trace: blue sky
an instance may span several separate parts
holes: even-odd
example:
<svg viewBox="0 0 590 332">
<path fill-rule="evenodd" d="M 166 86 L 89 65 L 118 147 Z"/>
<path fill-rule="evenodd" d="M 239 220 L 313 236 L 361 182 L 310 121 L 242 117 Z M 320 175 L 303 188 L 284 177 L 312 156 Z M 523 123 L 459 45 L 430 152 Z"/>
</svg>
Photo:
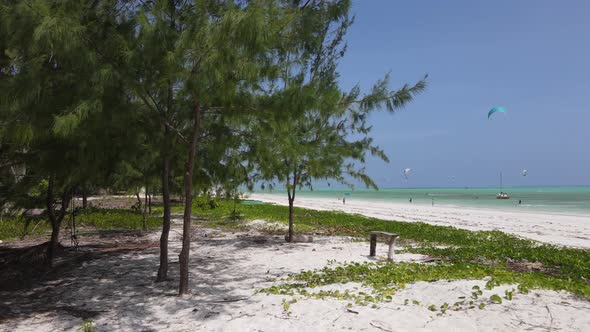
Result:
<svg viewBox="0 0 590 332">
<path fill-rule="evenodd" d="M 390 70 L 392 77 L 392 87 L 417 81 L 425 74 L 429 74 L 429 89 L 406 108 L 394 114 L 382 112 L 372 116 L 373 136 L 377 144 L 385 150 L 391 160 L 389 164 L 370 159 L 366 165 L 369 173 L 381 187 L 478 186 L 497 186 L 500 170 L 504 175 L 505 185 L 590 185 L 590 76 L 590 1 L 518 0 L 474 1 L 470 0 L 424 1 L 356 0 L 352 8 L 356 19 L 347 36 L 348 51 L 340 66 L 342 87 L 349 88 L 357 83 L 366 88 Z M 497 114 L 488 122 L 486 112 L 494 106 L 505 106 L 509 113 Z M 411 178 L 405 181 L 401 175 L 404 167 L 412 168 Z M 524 167 L 530 171 L 526 178 L 519 175 Z"/>
</svg>

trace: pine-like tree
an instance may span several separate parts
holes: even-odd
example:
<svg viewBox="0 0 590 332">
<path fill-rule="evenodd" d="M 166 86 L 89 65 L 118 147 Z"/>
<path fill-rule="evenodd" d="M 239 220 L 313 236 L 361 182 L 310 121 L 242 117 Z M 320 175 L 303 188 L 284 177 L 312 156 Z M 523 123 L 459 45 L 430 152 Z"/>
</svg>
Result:
<svg viewBox="0 0 590 332">
<path fill-rule="evenodd" d="M 113 49 L 105 47 L 109 42 L 110 33 L 116 25 L 112 13 L 116 8 L 116 1 L 97 1 L 90 3 L 75 1 L 3 1 L 0 6 L 2 68 L 0 99 L 0 144 L 13 159 L 26 167 L 26 174 L 11 191 L 16 195 L 27 196 L 31 189 L 45 183 L 45 204 L 52 227 L 51 241 L 48 247 L 48 262 L 52 262 L 58 248 L 60 228 L 71 198 L 74 187 L 89 177 L 96 168 L 88 167 L 98 154 L 101 161 L 108 160 L 96 149 L 101 145 L 94 141 L 95 137 L 84 130 L 98 126 L 82 128 L 93 121 L 99 121 L 101 130 L 105 130 L 105 117 L 99 116 L 105 108 L 119 105 L 125 99 L 112 68 L 104 60 Z"/>
<path fill-rule="evenodd" d="M 405 86 L 397 91 L 390 91 L 388 75 L 374 85 L 369 93 L 362 95 L 358 86 L 346 93 L 339 88 L 337 66 L 346 49 L 343 38 L 352 21 L 349 16 L 350 1 L 342 0 L 326 2 L 312 2 L 298 19 L 292 22 L 294 31 L 304 36 L 293 39 L 294 43 L 284 52 L 285 65 L 278 80 L 274 83 L 267 106 L 272 110 L 264 117 L 257 117 L 258 130 L 260 134 L 254 152 L 259 178 L 271 182 L 275 180 L 284 184 L 287 190 L 289 209 L 289 229 L 287 240 L 292 242 L 294 233 L 293 208 L 297 190 L 303 187 L 312 187 L 314 180 L 331 179 L 352 186 L 351 180 L 359 180 L 367 186 L 377 188 L 362 166 L 368 153 L 383 160 L 389 161 L 383 151 L 373 144 L 367 120 L 370 112 L 383 108 L 391 113 L 402 107 L 425 88 L 425 79 L 412 86 Z"/>
<path fill-rule="evenodd" d="M 167 269 L 167 237 L 169 229 L 167 218 L 167 172 L 169 163 L 168 154 L 173 139 L 185 144 L 183 245 L 180 257 L 180 277 L 179 294 L 188 292 L 188 272 L 193 186 L 195 166 L 202 158 L 195 153 L 202 150 L 203 137 L 210 134 L 218 121 L 251 108 L 253 96 L 262 77 L 273 73 L 265 56 L 277 36 L 273 32 L 278 24 L 278 9 L 274 0 L 245 2 L 196 0 L 180 2 L 160 0 L 142 3 L 133 12 L 133 21 L 137 22 L 136 33 L 130 38 L 129 47 L 129 86 L 134 95 L 160 122 L 164 135 L 162 142 L 163 174 L 162 180 L 165 209 L 164 225 L 161 241 L 161 258 L 158 280 L 165 278 Z"/>
</svg>

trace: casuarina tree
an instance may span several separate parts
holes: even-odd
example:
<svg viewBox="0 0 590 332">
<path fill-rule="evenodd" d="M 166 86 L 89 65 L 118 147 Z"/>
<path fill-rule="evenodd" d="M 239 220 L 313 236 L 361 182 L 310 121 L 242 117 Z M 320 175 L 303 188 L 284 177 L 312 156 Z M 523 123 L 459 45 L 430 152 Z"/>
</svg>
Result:
<svg viewBox="0 0 590 332">
<path fill-rule="evenodd" d="M 366 93 L 362 94 L 360 86 L 355 86 L 350 92 L 344 92 L 338 85 L 338 62 L 345 52 L 344 36 L 353 19 L 349 17 L 350 1 L 342 0 L 326 2 L 313 2 L 299 18 L 293 22 L 293 30 L 305 36 L 292 45 L 293 49 L 285 53 L 286 60 L 280 76 L 271 87 L 267 106 L 272 110 L 264 117 L 256 117 L 259 134 L 253 154 L 257 162 L 258 176 L 264 183 L 277 181 L 284 184 L 287 191 L 289 210 L 289 229 L 287 240 L 292 242 L 294 233 L 294 204 L 297 190 L 303 187 L 312 187 L 314 180 L 331 179 L 351 186 L 354 179 L 369 187 L 378 188 L 362 167 L 368 154 L 386 161 L 388 157 L 373 141 L 370 135 L 371 129 L 367 121 L 371 112 L 383 109 L 393 113 L 412 100 L 414 96 L 425 89 L 426 81 L 421 80 L 413 86 L 405 85 L 399 90 L 391 91 L 389 75 L 380 80 Z"/>
<path fill-rule="evenodd" d="M 93 121 L 103 122 L 106 118 L 99 115 L 106 105 L 112 107 L 125 100 L 111 67 L 104 62 L 110 51 L 104 45 L 108 45 L 110 33 L 115 25 L 112 13 L 116 6 L 114 1 L 108 1 L 87 3 L 76 1 L 3 1 L 0 5 L 1 60 L 0 123 L 0 146 L 27 170 L 14 189 L 25 194 L 35 187 L 43 189 L 45 194 L 45 206 L 52 228 L 51 240 L 48 249 L 48 262 L 52 262 L 58 248 L 61 224 L 71 199 L 74 186 L 91 173 L 80 164 L 101 153 L 96 150 L 102 145 L 91 143 L 94 138 L 86 132 L 93 126 L 82 127 Z M 105 130 L 105 123 L 101 123 L 101 129 Z"/>
<path fill-rule="evenodd" d="M 188 293 L 188 269 L 191 238 L 191 215 L 195 164 L 202 160 L 196 153 L 201 150 L 203 134 L 209 132 L 210 126 L 216 123 L 209 116 L 216 117 L 223 112 L 225 117 L 252 109 L 258 87 L 265 77 L 272 74 L 272 62 L 266 60 L 270 49 L 277 35 L 273 33 L 280 24 L 280 9 L 275 1 L 234 2 L 230 1 L 160 1 L 140 2 L 129 14 L 137 25 L 128 42 L 129 63 L 126 77 L 130 78 L 128 83 L 134 97 L 139 100 L 160 124 L 165 136 L 161 142 L 163 163 L 164 225 L 161 241 L 161 256 L 158 280 L 164 280 L 167 272 L 167 240 L 169 229 L 169 200 L 167 191 L 171 145 L 173 139 L 185 146 L 184 161 L 184 190 L 183 243 L 180 255 L 180 277 L 179 294 Z"/>
</svg>

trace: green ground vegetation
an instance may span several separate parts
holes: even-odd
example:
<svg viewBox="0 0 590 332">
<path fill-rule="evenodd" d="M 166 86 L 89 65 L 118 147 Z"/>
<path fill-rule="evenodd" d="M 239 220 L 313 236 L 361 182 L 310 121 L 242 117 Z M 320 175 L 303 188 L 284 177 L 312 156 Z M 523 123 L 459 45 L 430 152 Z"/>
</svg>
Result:
<svg viewBox="0 0 590 332">
<path fill-rule="evenodd" d="M 101 230 L 141 230 L 143 226 L 143 217 L 140 213 L 128 210 L 120 209 L 89 209 L 85 211 L 81 211 L 76 214 L 76 226 L 82 228 L 89 227 Z M 18 239 L 27 236 L 36 236 L 48 234 L 51 230 L 51 226 L 47 219 L 43 218 L 35 220 L 28 220 L 24 218 L 16 216 L 4 217 L 0 225 L 0 240 Z M 148 229 L 161 229 L 162 219 L 158 214 L 152 214 L 147 217 L 147 223 Z M 63 227 L 69 226 L 71 222 L 69 214 L 64 221 Z"/>
<path fill-rule="evenodd" d="M 367 240 L 369 232 L 375 230 L 401 234 L 401 243 L 406 252 L 423 254 L 440 259 L 436 264 L 351 264 L 338 267 L 328 267 L 323 270 L 305 272 L 293 277 L 297 287 L 315 287 L 327 284 L 360 281 L 378 290 L 386 287 L 393 289 L 408 282 L 461 279 L 481 279 L 487 276 L 499 284 L 516 283 L 528 288 L 565 290 L 590 299 L 590 250 L 562 247 L 524 239 L 498 231 L 472 231 L 423 223 L 388 221 L 352 214 L 330 211 L 321 211 L 299 208 L 295 208 L 295 224 L 297 233 L 345 235 Z M 206 217 L 212 225 L 223 227 L 244 227 L 244 221 L 258 219 L 288 224 L 288 207 L 268 204 L 236 205 L 231 201 L 215 201 L 214 207 L 208 204 L 194 204 L 193 212 Z M 294 284 L 286 282 L 281 289 L 290 289 Z M 239 219 L 231 219 L 231 215 L 239 215 Z M 198 198 L 197 203 L 207 199 Z"/>
</svg>

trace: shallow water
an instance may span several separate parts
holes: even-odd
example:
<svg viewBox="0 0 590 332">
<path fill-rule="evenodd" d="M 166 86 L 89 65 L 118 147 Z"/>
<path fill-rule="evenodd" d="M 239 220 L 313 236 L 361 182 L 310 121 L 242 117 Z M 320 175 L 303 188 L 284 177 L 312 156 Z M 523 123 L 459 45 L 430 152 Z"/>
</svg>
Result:
<svg viewBox="0 0 590 332">
<path fill-rule="evenodd" d="M 581 214 L 590 214 L 590 186 L 565 186 L 563 187 L 504 187 L 503 191 L 509 193 L 511 199 L 504 200 L 496 199 L 496 194 L 501 190 L 497 188 L 383 188 L 378 191 L 363 189 L 352 190 L 344 188 L 334 189 L 307 190 L 296 193 L 301 197 L 311 197 L 340 199 L 345 196 L 346 200 L 385 201 L 397 203 L 408 203 L 411 197 L 413 204 L 429 205 L 433 204 L 438 205 L 469 207 L 505 210 L 521 210 L 537 212 L 551 212 Z M 286 191 L 276 190 L 273 193 L 286 195 Z"/>
</svg>

